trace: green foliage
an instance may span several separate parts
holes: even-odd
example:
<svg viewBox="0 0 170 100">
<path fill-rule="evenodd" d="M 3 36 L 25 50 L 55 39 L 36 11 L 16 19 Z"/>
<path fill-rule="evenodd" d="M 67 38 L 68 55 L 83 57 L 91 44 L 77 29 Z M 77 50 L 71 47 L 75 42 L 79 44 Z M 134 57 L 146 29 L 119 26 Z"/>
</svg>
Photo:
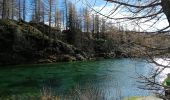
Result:
<svg viewBox="0 0 170 100">
<path fill-rule="evenodd" d="M 123 99 L 125 100 L 138 100 L 142 97 L 135 96 L 137 97 L 131 97 Z"/>
</svg>

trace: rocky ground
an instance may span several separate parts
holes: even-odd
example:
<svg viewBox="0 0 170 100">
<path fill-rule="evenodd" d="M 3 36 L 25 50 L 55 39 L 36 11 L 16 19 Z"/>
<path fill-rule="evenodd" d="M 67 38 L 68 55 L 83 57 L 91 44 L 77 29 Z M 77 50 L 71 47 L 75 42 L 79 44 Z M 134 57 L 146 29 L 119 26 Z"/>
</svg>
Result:
<svg viewBox="0 0 170 100">
<path fill-rule="evenodd" d="M 139 97 L 132 97 L 124 99 L 125 100 L 163 100 L 163 99 L 156 97 L 158 96 L 152 95 L 151 96 Z"/>
<path fill-rule="evenodd" d="M 140 98 L 136 99 L 138 100 L 164 100 L 159 98 L 158 97 L 152 96 L 151 96 L 148 96 Z"/>
<path fill-rule="evenodd" d="M 89 56 L 84 52 L 73 46 L 56 39 L 50 39 L 49 36 L 48 36 L 40 31 L 36 28 L 26 23 L 21 22 L 21 23 L 15 22 L 17 21 L 7 20 L 0 20 L 0 65 L 11 64 L 18 64 L 37 63 L 49 63 L 63 61 L 67 61 L 84 60 L 89 59 Z"/>
</svg>

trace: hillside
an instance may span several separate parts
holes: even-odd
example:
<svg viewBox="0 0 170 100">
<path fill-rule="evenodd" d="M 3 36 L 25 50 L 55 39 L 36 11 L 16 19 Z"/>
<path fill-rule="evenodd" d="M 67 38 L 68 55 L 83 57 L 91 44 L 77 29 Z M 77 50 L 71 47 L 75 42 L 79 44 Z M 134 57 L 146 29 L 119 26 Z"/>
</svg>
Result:
<svg viewBox="0 0 170 100">
<path fill-rule="evenodd" d="M 38 63 L 48 63 L 62 61 L 84 60 L 87 59 L 85 53 L 71 45 L 70 45 L 59 40 L 50 39 L 49 36 L 46 35 L 36 28 L 32 26 L 28 23 L 24 22 L 19 22 L 11 20 L 0 20 L 0 64 L 19 64 Z"/>
<path fill-rule="evenodd" d="M 101 35 L 100 37 L 96 36 L 99 34 L 93 34 L 81 31 L 76 29 L 72 30 L 63 30 L 62 32 L 58 30 L 54 27 L 51 27 L 51 32 L 49 35 L 49 26 L 42 23 L 27 22 L 21 21 L 20 22 L 12 20 L 0 20 L 0 65 L 12 64 L 47 63 L 51 63 L 65 61 L 74 61 L 91 59 L 102 58 L 112 58 L 133 57 L 141 58 L 149 56 L 158 56 L 168 54 L 169 56 L 169 52 L 167 49 L 163 50 L 159 50 L 159 48 L 168 48 L 170 39 L 167 36 L 163 35 L 142 34 L 135 32 L 126 32 L 114 29 L 109 31 L 106 33 L 100 33 Z"/>
</svg>

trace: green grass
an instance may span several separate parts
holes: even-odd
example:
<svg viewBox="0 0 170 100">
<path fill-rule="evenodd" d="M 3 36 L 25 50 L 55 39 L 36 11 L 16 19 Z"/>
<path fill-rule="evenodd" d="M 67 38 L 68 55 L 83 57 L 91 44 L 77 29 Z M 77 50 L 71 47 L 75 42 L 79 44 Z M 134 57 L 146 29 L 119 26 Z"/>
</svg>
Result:
<svg viewBox="0 0 170 100">
<path fill-rule="evenodd" d="M 143 97 L 140 96 L 132 96 L 134 97 L 129 97 L 122 100 L 138 100 L 138 99 Z"/>
<path fill-rule="evenodd" d="M 165 83 L 169 80 L 167 78 L 163 81 L 162 85 L 165 86 L 167 86 L 167 83 Z"/>
</svg>

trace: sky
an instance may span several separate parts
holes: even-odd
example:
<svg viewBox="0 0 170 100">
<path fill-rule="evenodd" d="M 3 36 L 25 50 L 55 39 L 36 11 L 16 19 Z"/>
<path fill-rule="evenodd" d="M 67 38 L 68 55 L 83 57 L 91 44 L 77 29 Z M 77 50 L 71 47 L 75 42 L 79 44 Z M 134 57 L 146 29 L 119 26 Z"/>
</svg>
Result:
<svg viewBox="0 0 170 100">
<path fill-rule="evenodd" d="M 111 22 L 115 24 L 115 27 L 118 22 L 119 26 L 121 26 L 125 28 L 126 29 L 130 30 L 134 30 L 135 29 L 137 31 L 156 31 L 165 27 L 168 25 L 169 25 L 167 20 L 165 16 L 164 15 L 164 20 L 161 20 L 156 23 L 153 27 L 150 27 L 152 24 L 154 20 L 152 21 L 147 22 L 142 24 L 136 25 L 138 24 L 135 24 L 140 22 L 127 21 L 123 21 L 123 22 L 119 20 L 105 19 L 109 22 Z M 95 14 L 97 13 L 93 10 L 100 11 L 101 14 L 108 15 L 112 12 L 114 11 L 114 7 L 115 7 L 113 3 L 107 3 L 107 4 L 106 6 L 106 1 L 102 0 L 69 0 L 71 1 L 75 4 L 78 9 L 85 7 L 89 7 L 92 8 L 91 11 L 91 13 Z M 109 17 L 117 18 L 124 17 L 125 14 L 129 14 L 126 12 L 114 12 L 116 13 Z M 60 8 L 63 2 L 63 0 L 58 0 L 58 5 Z M 32 0 L 28 1 L 30 2 Z M 104 6 L 104 10 L 103 8 Z M 101 17 L 103 17 L 102 15 Z M 30 19 L 29 17 L 28 19 Z"/>
<path fill-rule="evenodd" d="M 121 22 L 116 20 L 108 19 L 107 20 L 112 22 L 115 23 L 120 23 L 118 24 L 128 29 L 129 30 L 137 29 L 135 30 L 140 31 L 148 31 L 146 32 L 158 31 L 160 29 L 164 28 L 169 25 L 169 24 L 165 16 L 163 16 L 161 20 L 157 21 L 157 22 L 152 28 L 151 26 L 155 21 L 156 20 L 149 21 L 145 23 L 142 23 L 142 24 L 138 21 L 139 22 L 125 21 Z M 111 3 L 107 3 L 107 4 L 106 6 L 106 1 L 102 0 L 72 0 L 73 3 L 74 1 L 76 5 L 77 3 L 77 7 L 80 8 L 83 6 L 87 6 L 88 4 L 88 8 L 90 6 L 91 8 L 92 6 L 94 10 L 99 11 L 101 11 L 99 12 L 105 15 L 110 15 L 108 14 L 114 10 L 114 5 Z M 126 12 L 116 12 L 115 14 L 110 17 L 118 18 L 123 17 L 125 17 L 123 16 L 129 13 Z M 136 24 L 136 23 L 140 23 L 141 24 Z M 91 11 L 94 13 L 96 12 Z M 104 10 L 103 8 L 104 6 Z M 146 20 L 145 18 L 144 20 Z"/>
<path fill-rule="evenodd" d="M 133 22 L 129 21 L 121 22 L 120 24 L 124 26 L 125 27 L 127 27 L 127 29 L 132 30 L 135 28 L 138 32 L 138 30 L 141 31 L 145 30 L 148 31 L 155 31 L 163 28 L 169 25 L 167 20 L 165 16 L 164 16 L 162 20 L 158 21 L 157 22 L 153 27 L 154 28 L 149 27 L 154 23 L 155 20 L 149 21 L 139 25 L 135 24 L 139 22 Z M 106 6 L 101 12 L 103 14 L 108 15 L 109 12 L 112 11 L 113 8 L 112 5 L 108 5 L 110 6 Z M 119 13 L 114 14 L 113 17 L 118 18 L 124 17 L 124 14 L 119 12 Z M 95 10 L 100 11 L 100 9 L 102 9 L 104 5 L 99 5 L 101 6 L 95 6 L 94 9 L 97 9 Z M 116 21 L 114 20 L 113 20 L 114 22 Z M 118 20 L 117 22 L 119 22 Z"/>
</svg>

